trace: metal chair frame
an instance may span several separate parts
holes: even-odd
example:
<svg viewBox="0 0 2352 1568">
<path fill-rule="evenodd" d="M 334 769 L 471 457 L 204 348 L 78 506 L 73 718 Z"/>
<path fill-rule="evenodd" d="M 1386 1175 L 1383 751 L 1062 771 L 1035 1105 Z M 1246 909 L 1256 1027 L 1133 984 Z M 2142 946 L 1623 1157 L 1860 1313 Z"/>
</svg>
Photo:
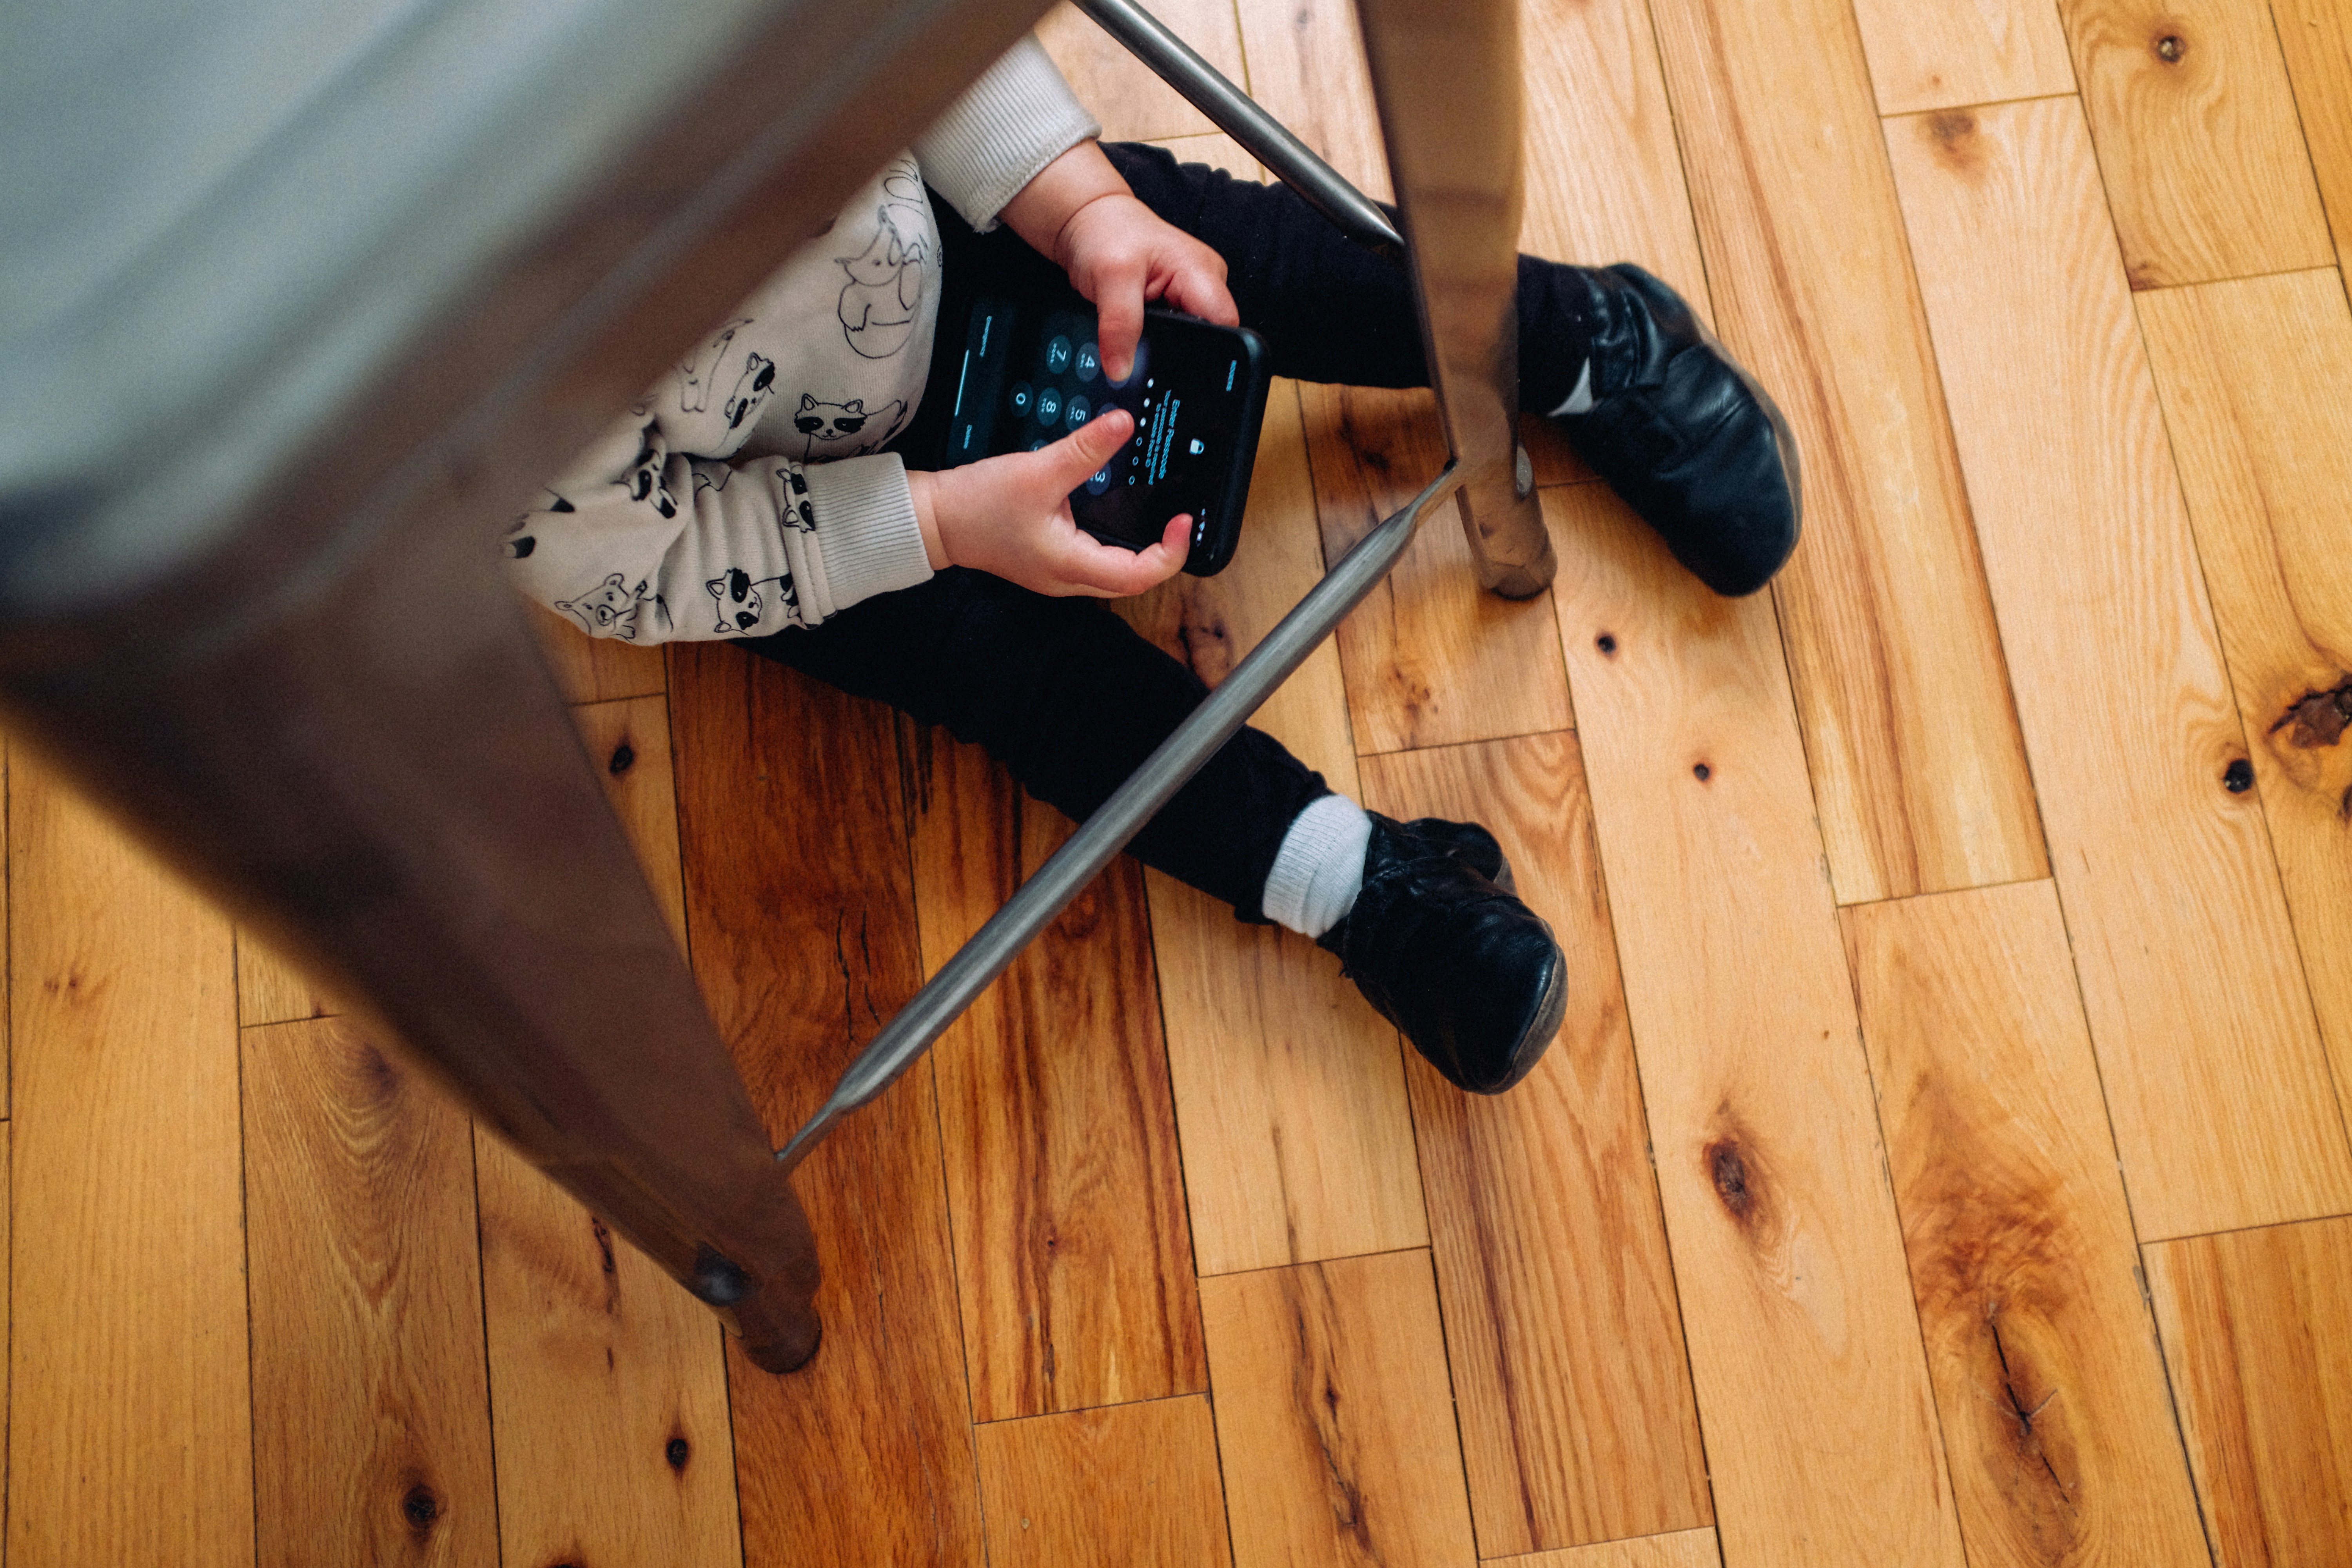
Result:
<svg viewBox="0 0 2352 1568">
<path fill-rule="evenodd" d="M 12 728 L 198 882 L 389 1027 L 478 1116 L 727 1320 L 758 1365 L 786 1372 L 815 1352 L 815 1244 L 788 1175 L 831 1126 L 900 1075 L 1395 564 L 1432 507 L 1455 497 L 1486 586 L 1524 596 L 1549 581 L 1553 560 L 1512 433 L 1520 115 L 1513 0 L 1360 0 L 1398 204 L 1394 222 L 1130 0 L 1078 0 L 1088 14 L 1352 237 L 1409 267 L 1454 460 L 1432 484 L 1352 549 L 1123 787 L 883 1029 L 801 1131 L 775 1153 L 607 805 L 490 547 L 492 531 L 719 312 L 741 297 L 894 151 L 892 129 L 927 122 L 1037 18 L 1044 0 L 702 0 L 648 10 L 627 0 L 572 0 L 554 37 L 542 0 L 477 0 L 419 9 L 373 39 L 273 133 L 221 153 L 198 208 L 123 198 L 140 237 L 72 279 L 37 237 L 0 241 L 0 277 L 36 280 L 0 324 L 0 704 Z M 168 76 L 167 43 L 99 62 L 35 44 L 0 69 L 0 146 L 61 123 L 121 75 Z M 124 161 L 101 146 L 60 173 L 106 200 Z M 480 38 L 497 31 L 547 39 L 544 66 L 481 58 Z M 414 639 L 417 603 L 435 605 L 431 645 Z M 608 86 L 585 102 L 571 89 L 583 69 Z"/>
</svg>

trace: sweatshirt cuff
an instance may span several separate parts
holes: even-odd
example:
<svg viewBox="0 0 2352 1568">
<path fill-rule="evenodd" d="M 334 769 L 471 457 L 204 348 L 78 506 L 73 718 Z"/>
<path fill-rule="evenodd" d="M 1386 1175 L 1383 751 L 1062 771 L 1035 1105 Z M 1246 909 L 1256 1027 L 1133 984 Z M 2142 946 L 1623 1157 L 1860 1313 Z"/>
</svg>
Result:
<svg viewBox="0 0 2352 1568">
<path fill-rule="evenodd" d="M 903 461 L 897 453 L 885 453 L 829 462 L 807 464 L 803 469 L 814 518 L 828 616 L 872 595 L 915 586 L 933 576 Z"/>
<path fill-rule="evenodd" d="M 1002 209 L 1053 161 L 1079 142 L 1100 134 L 1101 127 L 1077 100 L 1034 34 L 1021 39 L 913 145 L 925 178 L 978 233 L 992 230 Z"/>
</svg>

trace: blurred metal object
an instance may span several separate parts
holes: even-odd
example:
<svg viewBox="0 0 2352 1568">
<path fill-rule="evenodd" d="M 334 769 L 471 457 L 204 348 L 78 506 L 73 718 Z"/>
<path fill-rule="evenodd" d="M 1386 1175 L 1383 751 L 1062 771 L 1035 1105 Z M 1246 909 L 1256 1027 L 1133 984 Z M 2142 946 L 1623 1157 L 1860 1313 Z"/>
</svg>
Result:
<svg viewBox="0 0 2352 1568">
<path fill-rule="evenodd" d="M 8 724 L 212 893 L 384 1023 L 487 1122 L 732 1323 L 761 1366 L 796 1366 L 816 1345 L 814 1249 L 803 1212 L 598 785 L 497 562 L 499 523 L 794 247 L 1037 18 L 1045 0 L 688 0 L 653 8 L 629 0 L 363 0 L 347 12 L 278 0 L 170 16 L 149 0 L 93 0 L 30 16 L 0 64 L 0 152 L 12 173 L 0 238 L 0 702 Z"/>
<path fill-rule="evenodd" d="M 1386 211 L 1338 174 L 1301 141 L 1134 0 L 1073 0 L 1076 5 L 1348 237 L 1367 248 L 1402 264 L 1405 244 Z"/>
<path fill-rule="evenodd" d="M 1464 473 L 1460 509 L 1483 585 L 1508 598 L 1530 597 L 1550 584 L 1558 565 L 1532 488 L 1521 488 L 1515 426 L 1517 400 L 1517 256 L 1523 202 L 1523 110 L 1517 0 L 1359 0 L 1358 6 L 1433 377 L 1452 454 Z"/>
<path fill-rule="evenodd" d="M 912 1064 L 1255 711 L 1400 560 L 1428 509 L 1457 488 L 1458 468 L 1450 464 L 1421 494 L 1360 540 L 1217 686 L 1203 702 L 901 1009 L 841 1078 L 833 1095 L 776 1156 L 788 1168 L 798 1164 L 841 1117 L 876 1099 Z"/>
</svg>

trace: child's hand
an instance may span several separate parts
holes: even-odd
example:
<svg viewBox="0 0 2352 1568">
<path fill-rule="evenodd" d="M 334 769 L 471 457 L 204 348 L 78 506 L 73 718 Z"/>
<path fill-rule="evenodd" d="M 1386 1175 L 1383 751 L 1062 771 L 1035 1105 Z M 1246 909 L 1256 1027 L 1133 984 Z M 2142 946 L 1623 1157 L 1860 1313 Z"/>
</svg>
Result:
<svg viewBox="0 0 2352 1568">
<path fill-rule="evenodd" d="M 1101 542 L 1076 528 L 1068 495 L 1116 458 L 1133 431 L 1132 416 L 1113 407 L 1061 440 L 1034 453 L 1008 454 L 936 472 L 909 472 L 910 489 L 934 570 L 952 563 L 982 570 L 1047 595 L 1124 596 L 1144 592 L 1180 571 L 1188 552 L 1192 518 L 1182 514 L 1170 521 L 1160 542 L 1139 552 Z"/>
<path fill-rule="evenodd" d="M 1129 374 L 1148 300 L 1161 300 L 1195 316 L 1228 326 L 1239 324 L 1239 315 L 1227 288 L 1225 262 L 1213 249 L 1167 223 L 1139 200 L 1094 141 L 1069 148 L 1034 178 L 1004 208 L 1001 217 L 1034 247 L 1058 263 L 1097 310 L 1099 350 L 1104 369 L 1115 383 Z"/>
</svg>

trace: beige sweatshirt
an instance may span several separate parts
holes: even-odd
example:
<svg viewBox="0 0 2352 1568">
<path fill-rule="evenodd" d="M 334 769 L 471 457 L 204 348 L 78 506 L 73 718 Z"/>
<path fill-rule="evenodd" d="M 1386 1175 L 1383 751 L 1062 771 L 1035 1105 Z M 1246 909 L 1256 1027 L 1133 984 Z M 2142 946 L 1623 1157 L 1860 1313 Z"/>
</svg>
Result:
<svg viewBox="0 0 2352 1568">
<path fill-rule="evenodd" d="M 1002 208 L 1057 155 L 1099 130 L 1033 37 L 1010 51 L 941 119 L 855 196 L 825 233 L 801 248 L 551 487 L 545 507 L 519 519 L 506 543 L 521 590 L 595 636 L 643 642 L 759 636 L 818 622 L 871 595 L 913 586 L 931 576 L 901 458 L 879 448 L 911 419 L 929 371 L 940 293 L 940 242 L 925 185 L 937 189 L 975 229 L 992 229 Z"/>
</svg>

